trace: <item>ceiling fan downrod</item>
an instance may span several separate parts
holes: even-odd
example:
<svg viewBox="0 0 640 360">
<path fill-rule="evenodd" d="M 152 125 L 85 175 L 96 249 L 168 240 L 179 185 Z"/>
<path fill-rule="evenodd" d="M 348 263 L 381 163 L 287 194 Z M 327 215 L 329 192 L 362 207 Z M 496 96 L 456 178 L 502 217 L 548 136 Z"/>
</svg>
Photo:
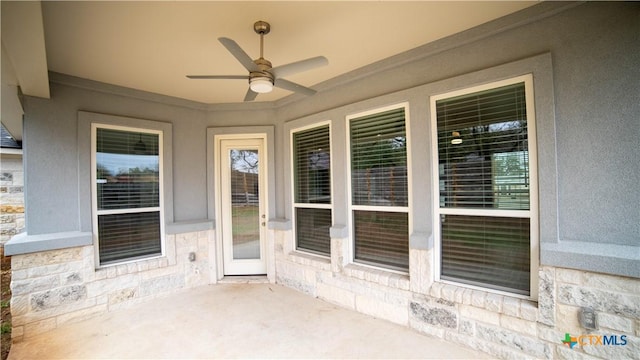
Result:
<svg viewBox="0 0 640 360">
<path fill-rule="evenodd" d="M 264 35 L 268 34 L 270 31 L 270 24 L 264 21 L 258 21 L 254 23 L 254 30 L 256 33 L 260 35 L 260 57 L 262 60 L 263 56 L 263 43 L 264 43 L 263 39 Z"/>
</svg>

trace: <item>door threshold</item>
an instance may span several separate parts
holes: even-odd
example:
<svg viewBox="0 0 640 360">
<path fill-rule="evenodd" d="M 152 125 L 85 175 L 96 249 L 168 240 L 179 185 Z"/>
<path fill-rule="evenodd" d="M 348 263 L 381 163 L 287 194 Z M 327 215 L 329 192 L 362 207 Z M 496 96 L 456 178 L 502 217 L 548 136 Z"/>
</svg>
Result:
<svg viewBox="0 0 640 360">
<path fill-rule="evenodd" d="M 237 275 L 235 276 L 225 276 L 217 283 L 228 284 L 257 284 L 270 283 L 266 275 Z"/>
</svg>

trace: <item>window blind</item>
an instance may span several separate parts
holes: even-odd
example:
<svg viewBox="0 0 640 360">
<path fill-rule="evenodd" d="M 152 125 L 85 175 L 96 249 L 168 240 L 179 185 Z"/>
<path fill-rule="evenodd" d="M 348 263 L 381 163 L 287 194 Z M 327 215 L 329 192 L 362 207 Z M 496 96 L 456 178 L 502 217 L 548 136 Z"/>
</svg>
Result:
<svg viewBox="0 0 640 360">
<path fill-rule="evenodd" d="M 528 294 L 530 281 L 529 277 L 530 261 L 530 220 L 526 218 L 516 218 L 475 216 L 441 215 L 442 237 L 442 278 L 499 290 L 514 291 L 521 294 Z"/>
<path fill-rule="evenodd" d="M 294 181 L 296 249 L 324 255 L 330 255 L 330 228 L 332 224 L 331 195 L 330 132 L 329 126 L 327 125 L 293 133 L 293 167 Z"/>
<path fill-rule="evenodd" d="M 525 295 L 530 294 L 531 234 L 529 215 L 530 203 L 530 191 L 528 133 L 525 88 L 524 81 L 513 84 L 436 101 L 437 140 L 438 148 L 441 242 L 441 279 Z M 511 217 L 502 210 L 523 211 L 519 217 Z M 445 211 L 453 207 L 457 211 L 454 215 Z"/>
<path fill-rule="evenodd" d="M 437 101 L 438 153 L 440 166 L 440 207 L 461 207 L 515 209 L 529 210 L 529 161 L 527 137 L 526 105 L 523 82 L 495 89 L 449 99 Z"/>
<path fill-rule="evenodd" d="M 309 130 L 295 133 L 293 137 L 294 157 L 295 197 L 295 202 L 300 203 L 320 203 L 327 204 L 331 203 L 330 192 L 330 143 L 329 126 L 323 126 Z"/>
<path fill-rule="evenodd" d="M 96 183 L 97 225 L 99 260 L 102 265 L 129 259 L 162 254 L 161 243 L 160 174 L 160 134 L 97 127 L 96 131 L 95 164 Z"/>
<path fill-rule="evenodd" d="M 332 218 L 331 209 L 324 209 L 306 208 L 298 207 L 296 210 L 296 230 L 297 248 L 325 255 L 330 254 L 330 229 L 332 222 Z"/>
<path fill-rule="evenodd" d="M 99 256 L 101 264 L 148 255 L 161 254 L 160 221 L 160 214 L 158 210 L 153 212 L 103 215 L 98 215 Z"/>
<path fill-rule="evenodd" d="M 409 261 L 408 248 L 408 213 L 368 211 L 353 211 L 354 224 L 355 246 L 355 259 L 361 262 L 388 267 L 401 270 L 407 270 Z"/>
<path fill-rule="evenodd" d="M 97 167 L 97 197 L 99 210 L 155 207 L 159 206 L 159 151 L 158 134 L 147 134 L 110 129 L 98 128 L 97 133 L 96 159 Z"/>
<path fill-rule="evenodd" d="M 406 141 L 405 108 L 400 107 L 364 116 L 350 119 L 351 181 L 354 248 L 354 259 L 358 262 L 404 271 L 408 270 L 408 183 Z M 389 207 L 400 208 L 388 212 Z"/>
</svg>

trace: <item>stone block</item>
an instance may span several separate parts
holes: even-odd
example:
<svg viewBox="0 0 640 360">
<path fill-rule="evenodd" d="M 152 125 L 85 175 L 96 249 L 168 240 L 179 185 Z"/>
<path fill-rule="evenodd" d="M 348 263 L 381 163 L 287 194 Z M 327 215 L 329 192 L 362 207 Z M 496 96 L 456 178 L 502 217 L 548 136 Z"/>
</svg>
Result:
<svg viewBox="0 0 640 360">
<path fill-rule="evenodd" d="M 355 309 L 355 295 L 350 291 L 340 288 L 333 286 L 327 285 L 323 283 L 319 283 L 317 286 L 317 296 L 320 298 L 344 307 L 351 309 Z"/>
<path fill-rule="evenodd" d="M 66 285 L 82 283 L 83 279 L 81 274 L 78 272 L 74 272 L 70 273 L 62 274 L 60 276 L 60 283 L 64 285 Z"/>
<path fill-rule="evenodd" d="M 560 268 L 556 268 L 555 275 L 556 273 L 556 281 L 560 283 L 565 283 L 579 285 L 583 285 L 584 281 L 584 272 L 582 271 L 570 269 Z"/>
<path fill-rule="evenodd" d="M 30 300 L 32 311 L 39 311 L 52 308 L 61 305 L 72 303 L 86 298 L 87 290 L 84 285 L 73 285 L 54 289 L 39 293 L 32 294 Z"/>
<path fill-rule="evenodd" d="M 413 301 L 409 303 L 410 317 L 415 320 L 427 323 L 431 325 L 452 329 L 456 329 L 458 326 L 458 317 L 455 308 L 451 308 L 435 307 L 428 304 Z"/>
<path fill-rule="evenodd" d="M 30 269 L 23 269 L 19 270 L 12 270 L 11 276 L 12 280 L 23 280 L 28 278 L 28 270 Z"/>
<path fill-rule="evenodd" d="M 58 275 L 52 275 L 50 276 L 34 278 L 29 278 L 22 280 L 12 280 L 11 285 L 11 290 L 13 295 L 21 295 L 28 294 L 40 291 L 48 290 L 54 288 L 59 285 L 59 279 Z"/>
<path fill-rule="evenodd" d="M 506 296 L 505 296 L 502 303 L 502 313 L 509 316 L 516 317 L 520 317 L 520 300 L 512 297 Z"/>
<path fill-rule="evenodd" d="M 498 325 L 500 324 L 500 315 L 497 313 L 489 311 L 485 309 L 478 308 L 473 306 L 465 305 L 461 305 L 459 308 L 459 313 L 461 318 L 466 318 L 489 324 Z"/>
<path fill-rule="evenodd" d="M 133 287 L 129 288 L 127 288 L 118 290 L 110 293 L 108 295 L 108 304 L 111 305 L 115 304 L 132 299 L 136 296 L 137 288 Z"/>
<path fill-rule="evenodd" d="M 106 278 L 101 280 L 97 280 L 86 284 L 87 292 L 87 296 L 90 298 L 98 297 L 104 295 L 126 288 L 137 287 L 139 283 L 139 277 L 135 274 L 129 274 L 114 279 L 110 279 Z"/>
<path fill-rule="evenodd" d="M 537 321 L 538 317 L 538 305 L 535 303 L 531 301 L 521 300 L 520 303 L 520 311 L 521 317 L 525 320 L 533 321 Z"/>
<path fill-rule="evenodd" d="M 549 326 L 554 326 L 555 322 L 556 291 L 555 276 L 554 268 L 544 267 L 538 272 L 539 280 L 538 309 L 538 321 Z"/>
<path fill-rule="evenodd" d="M 556 328 L 550 327 L 542 324 L 538 324 L 537 329 L 537 337 L 542 340 L 552 343 L 556 343 L 560 345 L 559 339 L 564 339 L 565 335 L 567 331 L 563 329 L 564 331 L 557 330 Z"/>
<path fill-rule="evenodd" d="M 460 320 L 459 323 L 458 329 L 461 334 L 463 334 L 471 336 L 475 336 L 475 322 L 467 320 Z"/>
<path fill-rule="evenodd" d="M 445 337 L 445 328 L 437 327 L 425 322 L 416 319 L 416 318 L 409 316 L 409 327 L 416 330 L 421 333 L 442 339 Z"/>
<path fill-rule="evenodd" d="M 429 291 L 429 295 L 435 298 L 441 298 L 442 296 L 442 289 L 445 285 L 445 284 L 438 282 L 434 282 L 431 287 Z"/>
<path fill-rule="evenodd" d="M 546 358 L 548 359 L 552 357 L 552 351 L 550 347 L 542 341 L 535 338 L 522 335 L 509 330 L 491 326 L 487 326 L 482 324 L 477 324 L 477 333 L 479 338 L 488 342 L 501 344 L 508 347 L 531 355 L 540 358 Z"/>
<path fill-rule="evenodd" d="M 74 262 L 60 263 L 40 266 L 34 267 L 28 269 L 29 278 L 33 278 L 50 275 L 63 273 L 82 269 L 82 261 L 72 261 Z"/>
<path fill-rule="evenodd" d="M 485 306 L 487 293 L 483 291 L 476 290 L 472 290 L 471 297 L 471 305 L 476 306 L 474 307 L 484 308 Z"/>
<path fill-rule="evenodd" d="M 461 304 L 464 302 L 464 293 L 466 289 L 458 286 L 455 291 L 454 298 L 454 302 Z"/>
<path fill-rule="evenodd" d="M 22 295 L 18 296 L 14 295 L 11 298 L 10 307 L 12 316 L 18 316 L 26 314 L 29 310 L 29 295 Z"/>
<path fill-rule="evenodd" d="M 82 260 L 82 247 L 74 247 L 65 249 L 55 250 L 12 256 L 12 269 L 16 270 L 61 263 L 65 263 Z"/>
<path fill-rule="evenodd" d="M 627 318 L 606 313 L 601 312 L 597 314 L 597 322 L 599 327 L 613 330 L 619 332 L 629 333 L 633 333 L 634 328 L 632 320 Z"/>
<path fill-rule="evenodd" d="M 455 292 L 457 288 L 456 286 L 448 284 L 444 284 L 444 285 L 441 290 L 441 298 L 448 301 L 453 302 L 455 301 Z"/>
<path fill-rule="evenodd" d="M 409 266 L 411 286 L 410 291 L 422 294 L 428 294 L 429 289 L 433 281 L 433 278 L 431 270 L 431 252 L 427 250 L 409 249 Z"/>
<path fill-rule="evenodd" d="M 586 272 L 584 275 L 585 279 L 584 284 L 585 286 L 603 290 L 632 294 L 640 294 L 640 279 L 594 273 Z"/>
<path fill-rule="evenodd" d="M 395 323 L 401 325 L 407 325 L 408 321 L 407 306 L 399 306 L 387 303 L 379 300 L 364 296 L 355 296 L 355 309 L 360 312 Z"/>
<path fill-rule="evenodd" d="M 607 291 L 587 287 L 583 287 L 572 285 L 563 285 L 559 287 L 558 296 L 559 303 L 581 307 L 589 307 L 598 311 L 602 311 L 629 318 L 640 319 L 640 295 Z"/>
<path fill-rule="evenodd" d="M 465 288 L 462 295 L 462 303 L 466 305 L 471 305 L 472 303 L 472 296 L 473 290 Z"/>
<path fill-rule="evenodd" d="M 317 297 L 317 288 L 313 287 L 308 284 L 301 281 L 297 279 L 287 277 L 282 274 L 278 273 L 276 276 L 276 282 L 283 285 L 297 290 L 305 294 L 315 297 Z"/>
<path fill-rule="evenodd" d="M 496 312 L 501 312 L 502 308 L 502 305 L 504 296 L 492 293 L 487 293 L 485 301 L 485 309 Z"/>
<path fill-rule="evenodd" d="M 116 274 L 117 276 L 121 276 L 127 274 L 128 272 L 128 268 L 126 264 L 116 265 Z"/>
<path fill-rule="evenodd" d="M 556 328 L 564 330 L 566 332 L 578 332 L 583 331 L 579 323 L 578 318 L 578 312 L 579 308 L 574 306 L 566 305 L 562 304 L 558 304 L 557 308 L 558 318 L 557 316 Z"/>
<path fill-rule="evenodd" d="M 503 314 L 500 318 L 500 324 L 503 328 L 517 332 L 527 335 L 535 337 L 537 336 L 537 327 L 536 322 L 523 320 L 515 317 L 508 316 Z"/>
</svg>

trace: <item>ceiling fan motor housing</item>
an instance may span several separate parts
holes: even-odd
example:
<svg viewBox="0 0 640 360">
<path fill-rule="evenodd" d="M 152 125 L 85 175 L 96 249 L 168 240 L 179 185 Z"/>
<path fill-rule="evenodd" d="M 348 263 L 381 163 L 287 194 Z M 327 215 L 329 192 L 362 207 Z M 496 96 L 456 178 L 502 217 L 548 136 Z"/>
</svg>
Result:
<svg viewBox="0 0 640 360">
<path fill-rule="evenodd" d="M 261 57 L 261 58 L 254 60 L 254 62 L 258 67 L 261 70 L 257 72 L 250 72 L 250 78 L 256 76 L 266 77 L 270 78 L 273 84 L 274 78 L 273 74 L 269 71 L 273 68 L 271 62 Z"/>
</svg>

